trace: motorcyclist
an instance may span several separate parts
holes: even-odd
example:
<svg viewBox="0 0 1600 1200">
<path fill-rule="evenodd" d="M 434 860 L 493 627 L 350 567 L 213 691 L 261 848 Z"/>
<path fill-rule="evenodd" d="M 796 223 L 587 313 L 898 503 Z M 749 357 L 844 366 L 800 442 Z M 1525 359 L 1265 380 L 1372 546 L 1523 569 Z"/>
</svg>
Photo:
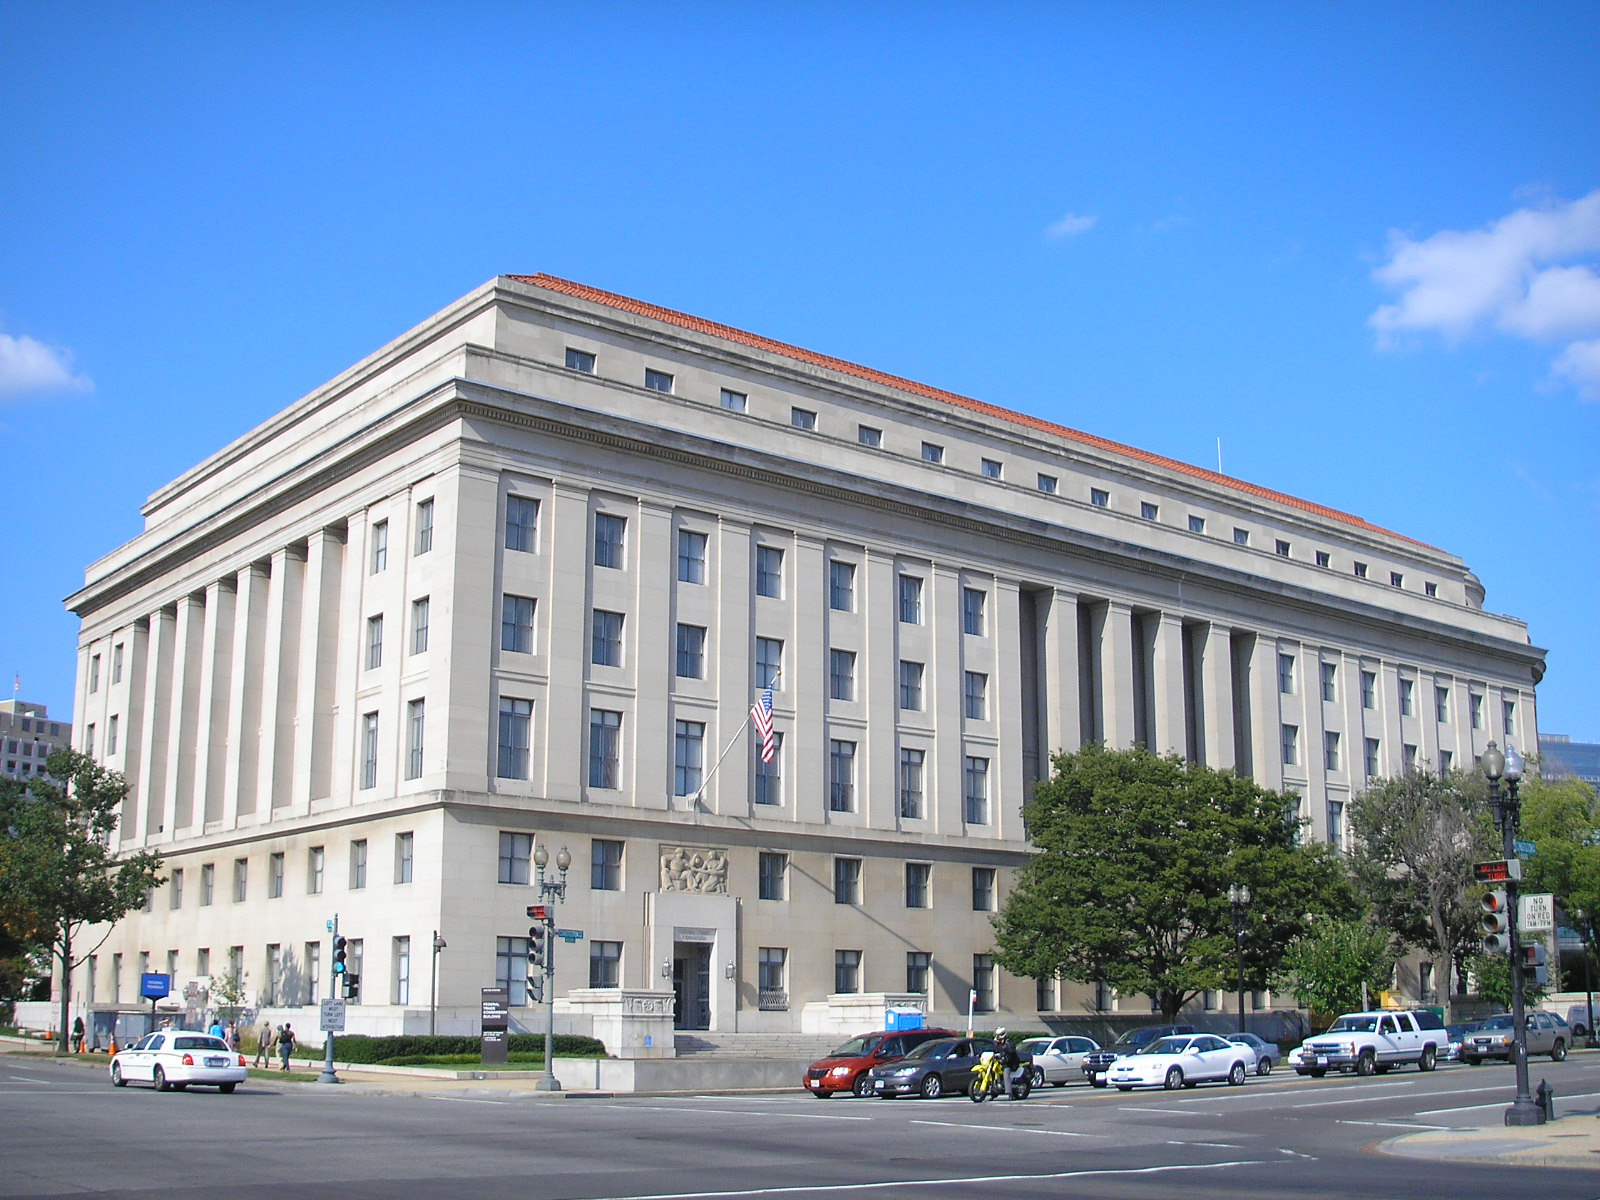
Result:
<svg viewBox="0 0 1600 1200">
<path fill-rule="evenodd" d="M 1003 1068 L 1003 1086 L 1006 1093 L 1010 1094 L 1017 1071 L 1021 1064 L 1019 1053 L 1009 1038 L 1005 1026 L 995 1030 L 994 1039 L 994 1053 Z"/>
</svg>

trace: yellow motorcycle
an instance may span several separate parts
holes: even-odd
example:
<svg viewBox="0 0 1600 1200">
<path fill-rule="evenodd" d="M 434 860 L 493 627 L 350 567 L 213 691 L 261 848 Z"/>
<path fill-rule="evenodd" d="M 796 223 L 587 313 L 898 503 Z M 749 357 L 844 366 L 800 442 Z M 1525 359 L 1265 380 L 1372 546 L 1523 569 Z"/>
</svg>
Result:
<svg viewBox="0 0 1600 1200">
<path fill-rule="evenodd" d="M 980 1103 L 987 1099 L 998 1098 L 1006 1094 L 1005 1082 L 1005 1069 L 999 1057 L 992 1051 L 986 1051 L 981 1055 L 968 1090 L 969 1098 L 975 1103 Z M 1030 1095 L 1032 1086 L 1031 1071 L 1025 1063 L 1015 1073 L 1009 1093 L 1012 1100 L 1024 1100 Z"/>
</svg>

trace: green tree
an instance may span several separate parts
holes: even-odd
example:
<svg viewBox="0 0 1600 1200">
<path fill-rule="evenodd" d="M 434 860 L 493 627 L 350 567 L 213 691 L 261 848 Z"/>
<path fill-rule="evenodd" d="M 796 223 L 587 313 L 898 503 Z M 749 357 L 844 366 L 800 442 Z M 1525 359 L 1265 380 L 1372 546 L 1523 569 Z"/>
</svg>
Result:
<svg viewBox="0 0 1600 1200">
<path fill-rule="evenodd" d="M 1509 956 L 1505 954 L 1486 955 L 1479 953 L 1470 957 L 1467 962 L 1476 982 L 1476 989 L 1479 996 L 1495 1005 L 1497 1011 L 1510 1012 L 1512 1005 L 1512 993 Z M 1524 979 L 1523 996 L 1525 1009 L 1532 1010 L 1544 997 L 1548 990 Z"/>
<path fill-rule="evenodd" d="M 1482 887 L 1473 880 L 1473 863 L 1500 857 L 1482 778 L 1455 770 L 1441 777 L 1428 770 L 1415 770 L 1382 782 L 1353 798 L 1349 814 L 1352 843 L 1350 865 L 1357 886 L 1371 904 L 1380 924 L 1392 930 L 1404 944 L 1424 951 L 1442 962 L 1446 1004 L 1453 993 L 1458 965 L 1464 953 L 1471 953 L 1479 943 Z"/>
<path fill-rule="evenodd" d="M 1388 983 L 1397 956 L 1389 933 L 1361 920 L 1333 920 L 1317 923 L 1312 931 L 1292 944 L 1284 958 L 1281 973 L 1275 987 L 1291 993 L 1299 1004 L 1317 1015 L 1330 1016 L 1362 1007 L 1364 996 L 1369 999 Z"/>
<path fill-rule="evenodd" d="M 246 1008 L 245 973 L 231 969 L 225 973 L 212 977 L 209 990 L 210 1002 L 220 1020 L 226 1020 L 240 1017 Z"/>
<path fill-rule="evenodd" d="M 1538 853 L 1524 864 L 1523 892 L 1551 892 L 1567 926 L 1580 934 L 1590 963 L 1600 954 L 1600 806 L 1593 786 L 1575 777 L 1549 782 L 1529 777 L 1522 786 L 1522 837 L 1534 842 Z"/>
<path fill-rule="evenodd" d="M 109 847 L 127 789 L 123 778 L 73 750 L 61 749 L 47 759 L 48 778 L 34 778 L 26 788 L 17 780 L 0 779 L 0 911 L 30 914 L 39 942 L 60 969 L 60 1031 L 56 1053 L 67 1053 L 72 969 L 87 957 L 75 955 L 74 940 L 85 925 L 111 923 L 144 903 L 148 890 L 163 881 L 160 856 L 147 850 L 120 858 Z"/>
<path fill-rule="evenodd" d="M 1244 942 L 1246 983 L 1263 988 L 1287 946 L 1305 930 L 1305 915 L 1340 911 L 1351 899 L 1338 862 L 1327 847 L 1298 845 L 1298 830 L 1286 817 L 1290 799 L 1232 774 L 1139 750 L 1115 751 L 1094 743 L 1054 759 L 1054 775 L 1038 785 L 1024 812 L 1031 841 L 1040 852 L 1024 868 L 996 923 L 998 963 L 1016 975 L 1106 983 L 1127 994 L 1149 994 L 1170 1021 L 1193 996 L 1206 989 L 1232 990 L 1239 962 L 1227 890 L 1232 883 L 1247 884 L 1253 893 Z"/>
</svg>

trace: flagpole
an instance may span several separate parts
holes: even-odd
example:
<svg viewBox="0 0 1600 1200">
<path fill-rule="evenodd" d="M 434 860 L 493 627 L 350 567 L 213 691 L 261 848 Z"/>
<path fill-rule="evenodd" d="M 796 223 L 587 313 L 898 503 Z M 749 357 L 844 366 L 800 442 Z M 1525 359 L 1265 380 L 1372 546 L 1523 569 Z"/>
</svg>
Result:
<svg viewBox="0 0 1600 1200">
<path fill-rule="evenodd" d="M 749 722 L 747 713 L 708 773 L 703 778 L 701 784 L 690 798 L 692 808 L 698 806 L 708 785 L 736 743 L 744 733 Z M 781 669 L 773 675 L 770 683 L 759 691 L 771 692 L 776 688 L 782 675 Z"/>
</svg>

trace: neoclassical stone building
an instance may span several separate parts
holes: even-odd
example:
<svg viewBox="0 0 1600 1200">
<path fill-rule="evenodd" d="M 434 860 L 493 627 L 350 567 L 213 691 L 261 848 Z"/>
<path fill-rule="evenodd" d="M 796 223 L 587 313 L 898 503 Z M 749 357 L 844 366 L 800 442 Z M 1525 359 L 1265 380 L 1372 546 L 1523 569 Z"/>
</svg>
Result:
<svg viewBox="0 0 1600 1200">
<path fill-rule="evenodd" d="M 559 923 L 585 938 L 558 944 L 556 990 L 670 991 L 679 1027 L 782 1031 L 851 1025 L 891 997 L 919 993 L 948 1020 L 968 1003 L 1003 1013 L 1145 1008 L 1146 1000 L 1004 976 L 990 964 L 991 919 L 1027 849 L 1019 809 L 1052 752 L 1094 739 L 1175 751 L 1297 793 L 1310 837 L 1340 841 L 1345 800 L 1374 775 L 1470 761 L 1490 738 L 1536 745 L 1535 692 L 1544 662 L 1520 621 L 1484 611 L 1482 586 L 1457 557 L 1347 514 L 934 388 L 557 278 L 502 276 L 471 293 L 153 494 L 142 534 L 91 566 L 68 607 L 82 618 L 75 741 L 131 780 L 119 837 L 164 853 L 173 879 L 119 927 L 73 984 L 82 1001 L 136 1003 L 139 970 L 172 971 L 177 988 L 236 966 L 265 1006 L 299 1006 L 326 994 L 335 913 L 363 983 L 357 1030 L 426 1029 L 435 931 L 442 1028 L 465 1029 L 481 988 L 501 982 L 522 1007 L 535 849 L 572 854 Z M 772 684 L 777 754 L 763 763 L 748 711 L 762 686 Z"/>
</svg>

